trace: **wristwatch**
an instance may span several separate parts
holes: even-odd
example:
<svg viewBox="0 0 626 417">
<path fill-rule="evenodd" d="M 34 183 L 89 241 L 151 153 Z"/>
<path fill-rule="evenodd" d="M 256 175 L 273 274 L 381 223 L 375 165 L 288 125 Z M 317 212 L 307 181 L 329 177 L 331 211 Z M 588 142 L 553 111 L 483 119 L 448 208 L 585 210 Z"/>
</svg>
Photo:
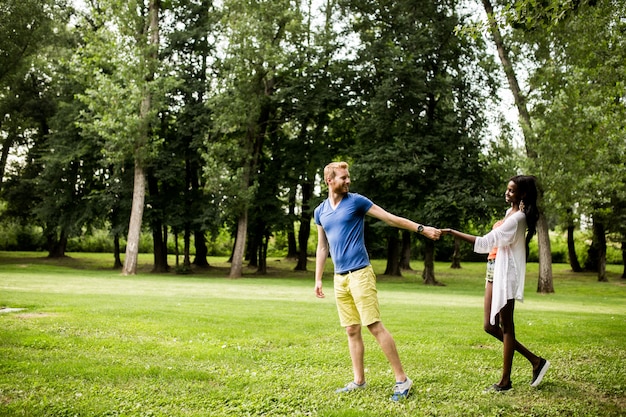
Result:
<svg viewBox="0 0 626 417">
<path fill-rule="evenodd" d="M 423 232 L 424 228 L 424 226 L 420 224 L 419 226 L 418 224 L 417 233 L 421 233 L 420 234 Z"/>
</svg>

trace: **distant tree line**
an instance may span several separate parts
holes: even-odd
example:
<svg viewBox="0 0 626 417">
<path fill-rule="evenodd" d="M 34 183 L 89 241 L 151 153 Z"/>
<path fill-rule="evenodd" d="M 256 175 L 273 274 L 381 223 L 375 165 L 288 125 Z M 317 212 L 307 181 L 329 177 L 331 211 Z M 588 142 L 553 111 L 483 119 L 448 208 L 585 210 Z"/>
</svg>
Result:
<svg viewBox="0 0 626 417">
<path fill-rule="evenodd" d="M 504 209 L 502 193 L 507 179 L 520 171 L 536 175 L 542 188 L 543 234 L 539 234 L 541 270 L 538 291 L 552 292 L 549 229 L 567 229 L 571 242 L 568 259 L 574 270 L 595 270 L 604 281 L 607 244 L 619 244 L 626 255 L 625 21 L 626 6 L 619 1 L 507 2 L 328 0 L 222 0 L 84 0 L 4 0 L 0 5 L 0 222 L 36 226 L 42 231 L 50 257 L 64 256 L 69 238 L 109 229 L 117 265 L 126 274 L 134 274 L 142 230 L 151 232 L 155 272 L 168 272 L 168 242 L 182 236 L 183 267 L 207 268 L 208 240 L 225 229 L 233 236 L 230 277 L 240 277 L 245 262 L 264 273 L 269 242 L 278 233 L 287 235 L 289 257 L 298 259 L 296 270 L 306 270 L 313 208 L 326 196 L 319 179 L 325 163 L 340 159 L 350 162 L 354 191 L 365 194 L 390 211 L 428 224 L 485 232 Z M 436 284 L 433 260 L 444 257 L 458 267 L 461 257 L 459 243 L 427 241 L 373 222 L 366 225 L 370 250 L 387 257 L 387 274 L 400 275 L 410 259 L 424 259 L 424 283 Z M 511 89 L 520 118 L 521 136 L 499 116 L 501 87 Z M 573 234 L 583 223 L 593 230 L 586 263 L 580 266 L 574 249 Z"/>
</svg>

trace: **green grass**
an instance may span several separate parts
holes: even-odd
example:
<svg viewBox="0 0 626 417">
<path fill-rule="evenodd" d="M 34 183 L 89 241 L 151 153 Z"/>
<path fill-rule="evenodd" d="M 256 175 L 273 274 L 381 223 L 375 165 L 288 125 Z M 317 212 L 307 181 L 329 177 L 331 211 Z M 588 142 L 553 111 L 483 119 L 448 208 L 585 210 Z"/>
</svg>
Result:
<svg viewBox="0 0 626 417">
<path fill-rule="evenodd" d="M 384 324 L 393 334 L 407 372 L 415 382 L 413 395 L 400 405 L 389 401 L 394 376 L 371 335 L 365 334 L 368 389 L 351 395 L 337 395 L 332 391 L 352 378 L 345 334 L 339 326 L 334 305 L 331 274 L 325 278 L 326 299 L 320 300 L 313 295 L 313 263 L 309 272 L 293 272 L 293 263 L 271 259 L 269 276 L 257 276 L 249 269 L 241 280 L 226 279 L 228 265 L 224 259 L 210 259 L 213 269 L 192 275 L 148 274 L 151 256 L 141 257 L 141 273 L 127 278 L 110 268 L 113 262 L 111 255 L 77 254 L 66 260 L 47 260 L 43 254 L 0 252 L 0 306 L 25 308 L 18 312 L 0 314 L 0 416 L 487 416 L 626 416 L 626 281 L 618 279 L 622 266 L 609 266 L 609 283 L 599 283 L 593 274 L 571 274 L 567 265 L 554 265 L 555 295 L 536 294 L 537 264 L 529 264 L 525 302 L 516 305 L 516 327 L 518 338 L 534 351 L 551 360 L 552 366 L 540 388 L 530 388 L 531 367 L 519 354 L 514 357 L 513 392 L 485 396 L 482 389 L 498 380 L 501 367 L 501 345 L 482 331 L 483 264 L 464 264 L 461 270 L 450 270 L 446 264 L 436 264 L 436 275 L 446 286 L 428 287 L 421 284 L 420 270 L 400 278 L 379 276 L 379 293 Z M 379 274 L 384 268 L 384 261 L 373 262 Z"/>
</svg>

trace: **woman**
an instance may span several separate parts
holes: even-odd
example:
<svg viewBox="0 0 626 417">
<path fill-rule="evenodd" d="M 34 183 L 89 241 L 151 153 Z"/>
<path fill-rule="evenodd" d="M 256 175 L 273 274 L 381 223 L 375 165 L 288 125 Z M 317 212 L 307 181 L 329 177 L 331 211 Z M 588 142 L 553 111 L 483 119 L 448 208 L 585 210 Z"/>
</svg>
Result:
<svg viewBox="0 0 626 417">
<path fill-rule="evenodd" d="M 516 340 L 513 320 L 515 300 L 523 301 L 524 284 L 528 244 L 535 233 L 539 212 L 537 206 L 537 189 L 534 176 L 519 176 L 510 179 L 505 195 L 506 202 L 510 205 L 505 217 L 494 225 L 491 232 L 482 237 L 470 235 L 451 229 L 442 229 L 442 234 L 449 234 L 474 244 L 474 251 L 478 253 L 488 253 L 488 260 L 484 304 L 484 328 L 486 332 L 503 342 L 503 365 L 502 376 L 499 382 L 487 388 L 486 391 L 507 391 L 512 388 L 511 377 L 511 370 L 514 353 L 516 350 L 531 362 L 533 369 L 531 386 L 535 387 L 539 385 L 550 365 L 548 361 L 534 354 Z"/>
</svg>

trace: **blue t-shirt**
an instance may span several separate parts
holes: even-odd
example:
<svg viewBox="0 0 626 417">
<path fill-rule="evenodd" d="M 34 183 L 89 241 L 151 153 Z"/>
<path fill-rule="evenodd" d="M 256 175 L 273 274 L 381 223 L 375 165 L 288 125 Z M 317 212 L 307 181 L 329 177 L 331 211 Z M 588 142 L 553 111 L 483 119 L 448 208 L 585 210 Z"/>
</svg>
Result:
<svg viewBox="0 0 626 417">
<path fill-rule="evenodd" d="M 364 217 L 373 204 L 371 200 L 359 194 L 353 193 L 347 193 L 335 209 L 334 211 L 328 199 L 324 200 L 314 211 L 314 219 L 316 224 L 322 226 L 326 234 L 329 244 L 331 257 L 333 261 L 335 273 L 341 274 L 368 266 L 370 262 L 364 239 Z"/>
</svg>

